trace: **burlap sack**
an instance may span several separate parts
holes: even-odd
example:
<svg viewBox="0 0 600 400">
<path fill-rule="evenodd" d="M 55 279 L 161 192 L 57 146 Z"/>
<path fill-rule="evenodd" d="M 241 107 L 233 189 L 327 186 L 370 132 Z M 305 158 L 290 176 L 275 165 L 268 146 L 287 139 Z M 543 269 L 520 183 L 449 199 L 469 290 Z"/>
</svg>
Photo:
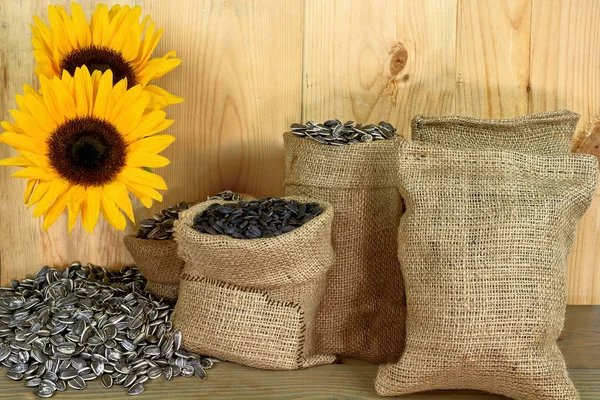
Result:
<svg viewBox="0 0 600 400">
<path fill-rule="evenodd" d="M 397 226 L 402 210 L 402 204 L 396 185 L 396 160 L 398 139 L 344 146 L 326 146 L 286 132 L 284 139 L 286 168 L 285 195 L 304 196 L 328 202 L 333 205 L 335 211 L 332 234 L 336 260 L 328 276 L 325 294 L 317 319 L 318 347 L 321 353 L 353 356 L 377 363 L 397 361 L 402 353 L 405 309 L 402 279 L 396 254 Z"/>
<path fill-rule="evenodd" d="M 566 302 L 565 265 L 574 236 L 577 222 L 589 205 L 596 185 L 597 163 L 594 157 L 586 155 L 541 156 L 500 150 L 456 150 L 405 142 L 400 145 L 398 166 L 400 190 L 407 207 L 399 225 L 398 252 L 405 284 L 407 307 L 405 351 L 399 362 L 380 367 L 376 381 L 376 389 L 380 395 L 399 395 L 437 389 L 476 389 L 524 400 L 565 400 L 579 398 L 567 374 L 564 360 L 556 342 L 563 327 Z"/>
<path fill-rule="evenodd" d="M 177 243 L 173 240 L 153 240 L 136 238 L 134 234 L 125 236 L 124 241 L 126 247 L 131 254 L 136 265 L 147 280 L 145 290 L 158 296 L 170 299 L 176 299 L 180 276 L 184 266 L 183 260 L 178 256 L 177 249 Z"/>
<path fill-rule="evenodd" d="M 180 284 L 179 299 L 175 310 L 174 325 L 183 333 L 183 346 L 188 350 L 263 369 L 288 370 L 333 362 L 336 357 L 318 354 L 315 346 L 314 327 L 317 310 L 323 295 L 326 274 L 335 259 L 331 243 L 332 205 L 320 202 L 325 212 L 304 225 L 288 233 L 272 238 L 246 240 L 200 233 L 191 228 L 194 216 L 217 201 L 207 201 L 182 213 L 175 226 L 180 255 L 186 263 Z"/>
<path fill-rule="evenodd" d="M 577 113 L 566 110 L 561 110 L 528 115 L 509 119 L 481 119 L 459 116 L 430 117 L 416 116 L 412 121 L 412 138 L 416 141 L 422 141 L 458 149 L 489 148 L 498 148 L 543 155 L 562 154 L 569 154 L 571 150 L 571 141 L 580 117 Z"/>
</svg>

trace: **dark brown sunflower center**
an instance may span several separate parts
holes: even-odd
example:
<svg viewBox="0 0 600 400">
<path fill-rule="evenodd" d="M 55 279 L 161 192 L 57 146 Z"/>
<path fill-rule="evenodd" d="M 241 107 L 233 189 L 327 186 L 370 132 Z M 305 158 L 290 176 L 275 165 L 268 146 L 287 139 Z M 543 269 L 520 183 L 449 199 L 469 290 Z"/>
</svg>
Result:
<svg viewBox="0 0 600 400">
<path fill-rule="evenodd" d="M 112 182 L 126 164 L 127 144 L 117 130 L 115 126 L 104 120 L 93 117 L 80 117 L 68 121 L 60 126 L 53 132 L 48 140 L 48 156 L 50 163 L 59 175 L 74 185 L 93 186 L 100 186 Z"/>
<path fill-rule="evenodd" d="M 90 46 L 84 48 L 76 49 L 67 54 L 65 58 L 61 61 L 60 66 L 61 70 L 66 70 L 73 76 L 76 69 L 85 65 L 91 73 L 96 70 L 105 71 L 109 69 L 113 72 L 113 84 L 114 84 L 126 77 L 129 89 L 137 84 L 135 71 L 129 63 L 125 60 L 120 52 L 105 47 L 95 46 Z"/>
</svg>

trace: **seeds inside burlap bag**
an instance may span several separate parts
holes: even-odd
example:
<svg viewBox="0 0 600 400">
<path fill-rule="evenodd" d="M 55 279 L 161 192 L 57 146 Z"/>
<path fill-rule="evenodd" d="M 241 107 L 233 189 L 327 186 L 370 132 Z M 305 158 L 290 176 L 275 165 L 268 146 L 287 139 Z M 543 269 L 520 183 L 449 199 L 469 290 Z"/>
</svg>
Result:
<svg viewBox="0 0 600 400">
<path fill-rule="evenodd" d="M 334 362 L 335 357 L 316 352 L 314 332 L 316 313 L 323 295 L 326 274 L 333 262 L 334 256 L 331 241 L 332 206 L 323 202 L 318 202 L 323 209 L 323 213 L 290 232 L 272 238 L 238 239 L 223 235 L 212 235 L 198 232 L 192 228 L 194 217 L 219 201 L 208 201 L 191 208 L 181 215 L 176 225 L 176 237 L 179 247 L 179 253 L 186 263 L 180 283 L 179 299 L 175 310 L 174 325 L 183 333 L 183 347 L 189 350 L 254 367 L 275 370 L 289 370 Z"/>
<path fill-rule="evenodd" d="M 335 211 L 332 234 L 336 260 L 327 278 L 327 288 L 317 320 L 318 347 L 323 353 L 353 356 L 377 363 L 397 361 L 402 353 L 405 305 L 402 279 L 396 254 L 397 240 L 397 226 L 402 210 L 402 203 L 397 189 L 395 168 L 398 142 L 397 138 L 369 143 L 340 146 L 323 145 L 312 140 L 285 133 L 284 137 L 286 166 L 285 195 L 303 196 L 328 202 L 333 205 Z"/>
<path fill-rule="evenodd" d="M 560 154 L 569 154 L 571 150 L 571 141 L 580 117 L 577 113 L 565 110 L 532 114 L 510 119 L 481 119 L 459 116 L 428 117 L 416 116 L 412 122 L 412 140 L 431 143 L 459 149 L 474 148 L 498 148 L 543 155 Z"/>
<path fill-rule="evenodd" d="M 134 234 L 125 236 L 124 241 L 126 247 L 131 254 L 136 265 L 147 280 L 145 290 L 160 297 L 171 299 L 176 299 L 177 295 L 180 276 L 184 266 L 184 261 L 177 255 L 177 243 L 173 240 L 157 240 L 137 238 Z"/>
<path fill-rule="evenodd" d="M 597 182 L 597 163 L 594 157 L 586 155 L 539 156 L 502 150 L 454 150 L 403 141 L 400 146 L 398 165 L 400 191 L 407 207 L 400 223 L 398 253 L 404 278 L 407 306 L 405 351 L 398 363 L 381 366 L 375 384 L 380 395 L 399 395 L 437 389 L 476 389 L 524 400 L 555 400 L 578 399 L 577 393 L 567 373 L 564 360 L 556 342 L 563 327 L 566 302 L 565 273 L 566 261 L 578 221 L 590 203 Z"/>
</svg>

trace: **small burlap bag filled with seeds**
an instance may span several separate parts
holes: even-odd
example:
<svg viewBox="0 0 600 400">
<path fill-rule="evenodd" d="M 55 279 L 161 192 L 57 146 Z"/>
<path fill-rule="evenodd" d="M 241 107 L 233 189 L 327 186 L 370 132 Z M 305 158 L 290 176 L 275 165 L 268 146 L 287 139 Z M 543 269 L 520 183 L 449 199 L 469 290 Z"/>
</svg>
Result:
<svg viewBox="0 0 600 400">
<path fill-rule="evenodd" d="M 567 154 L 571 153 L 571 141 L 580 117 L 577 113 L 566 110 L 561 110 L 527 115 L 509 119 L 481 119 L 459 116 L 428 117 L 416 116 L 412 121 L 412 140 L 420 141 L 459 149 L 474 148 L 498 148 L 542 155 Z"/>
<path fill-rule="evenodd" d="M 285 133 L 284 140 L 286 169 L 285 195 L 303 196 L 328 202 L 333 205 L 335 212 L 332 234 L 336 260 L 327 278 L 327 285 L 322 305 L 317 320 L 318 348 L 322 353 L 353 356 L 377 363 L 397 361 L 402 353 L 405 312 L 403 285 L 396 253 L 397 243 L 397 226 L 402 210 L 402 204 L 396 185 L 396 162 L 398 138 L 369 143 L 344 146 L 323 145 L 312 140 Z"/>
<path fill-rule="evenodd" d="M 588 155 L 564 155 L 542 156 L 503 150 L 460 150 L 404 141 L 400 145 L 398 165 L 400 191 L 407 207 L 399 225 L 398 252 L 405 284 L 407 308 L 405 351 L 398 363 L 381 366 L 376 381 L 376 389 L 380 395 L 400 395 L 438 389 L 475 389 L 524 400 L 570 400 L 579 398 L 567 372 L 564 360 L 556 342 L 563 327 L 566 302 L 565 269 L 570 247 L 574 239 L 577 222 L 587 209 L 594 193 L 598 174 L 596 158 Z"/>
<path fill-rule="evenodd" d="M 160 297 L 171 299 L 176 299 L 178 291 L 179 279 L 184 266 L 183 260 L 178 256 L 177 249 L 177 243 L 173 240 L 157 240 L 137 238 L 134 234 L 125 236 L 124 241 L 126 247 L 131 254 L 136 265 L 147 280 L 145 290 Z"/>
<path fill-rule="evenodd" d="M 183 347 L 189 350 L 258 368 L 274 370 L 291 370 L 334 362 L 336 357 L 318 353 L 315 346 L 314 327 L 317 310 L 323 295 L 326 274 L 333 262 L 334 256 L 331 241 L 332 206 L 323 202 L 318 203 L 324 209 L 321 214 L 292 231 L 272 238 L 237 239 L 224 235 L 212 235 L 198 232 L 192 228 L 194 217 L 219 201 L 210 201 L 198 205 L 183 213 L 176 225 L 176 237 L 179 247 L 179 253 L 186 263 L 180 283 L 179 299 L 175 310 L 174 325 L 183 333 Z"/>
<path fill-rule="evenodd" d="M 132 256 L 136 265 L 147 280 L 145 290 L 157 296 L 173 300 L 177 299 L 179 280 L 185 262 L 179 256 L 177 250 L 177 244 L 172 238 L 174 221 L 178 218 L 179 213 L 198 203 L 190 203 L 183 201 L 162 210 L 150 218 L 142 220 L 137 235 L 128 235 L 123 239 L 126 247 Z M 230 190 L 224 190 L 214 196 L 207 198 L 207 200 L 250 200 L 255 198 L 251 195 L 236 193 Z"/>
</svg>

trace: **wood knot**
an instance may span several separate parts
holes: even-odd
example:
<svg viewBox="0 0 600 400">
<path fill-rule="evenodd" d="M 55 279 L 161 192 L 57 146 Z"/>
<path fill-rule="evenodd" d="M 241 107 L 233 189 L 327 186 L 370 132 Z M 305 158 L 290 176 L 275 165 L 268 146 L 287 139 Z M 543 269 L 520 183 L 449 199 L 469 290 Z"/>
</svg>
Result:
<svg viewBox="0 0 600 400">
<path fill-rule="evenodd" d="M 398 42 L 392 48 L 390 52 L 391 53 L 390 68 L 390 72 L 392 76 L 397 75 L 403 70 L 406 65 L 408 58 L 408 52 L 406 48 L 403 44 Z"/>
</svg>

